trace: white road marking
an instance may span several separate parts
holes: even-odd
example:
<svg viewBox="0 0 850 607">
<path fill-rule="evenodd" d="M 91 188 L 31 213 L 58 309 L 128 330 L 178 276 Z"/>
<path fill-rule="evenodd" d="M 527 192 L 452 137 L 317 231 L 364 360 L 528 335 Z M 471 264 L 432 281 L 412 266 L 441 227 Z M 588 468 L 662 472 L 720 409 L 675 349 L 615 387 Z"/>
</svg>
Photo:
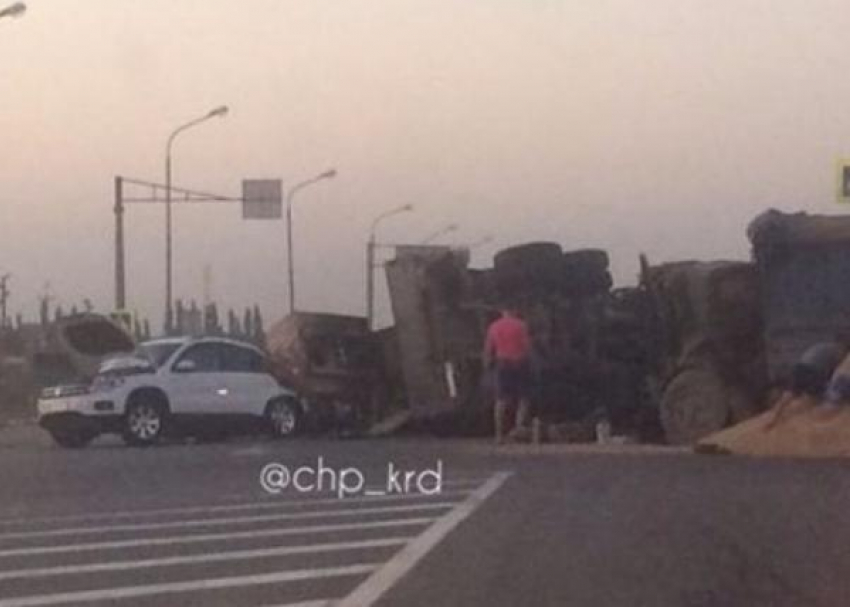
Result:
<svg viewBox="0 0 850 607">
<path fill-rule="evenodd" d="M 99 601 L 123 599 L 195 591 L 215 590 L 236 587 L 264 585 L 324 578 L 363 575 L 376 570 L 377 564 L 357 564 L 348 566 L 320 569 L 284 571 L 273 573 L 197 580 L 147 585 L 120 587 L 104 589 L 19 597 L 0 600 L 0 607 L 39 607 L 69 603 L 88 603 Z"/>
<path fill-rule="evenodd" d="M 378 529 L 428 524 L 436 520 L 434 517 L 418 517 L 369 522 L 324 525 L 286 528 L 281 529 L 271 528 L 250 531 L 208 534 L 185 535 L 160 538 L 139 539 L 64 545 L 17 548 L 0 550 L 0 558 L 33 555 L 126 548 L 145 546 L 158 546 L 241 539 L 268 538 L 282 536 L 369 529 Z"/>
<path fill-rule="evenodd" d="M 93 513 L 77 515 L 64 515 L 43 517 L 0 519 L 0 526 L 9 526 L 80 522 L 122 518 L 153 517 L 157 516 L 236 511 L 258 509 L 271 509 L 286 506 L 300 507 L 321 504 L 385 500 L 406 500 L 420 498 L 425 499 L 429 497 L 466 495 L 470 491 L 460 490 L 444 491 L 437 496 L 431 496 L 419 493 L 389 494 L 378 492 L 370 494 L 370 489 L 361 494 L 340 498 L 336 497 L 320 498 L 305 497 L 285 500 L 272 496 L 266 496 L 267 501 L 261 501 L 211 506 L 175 507 L 156 509 Z M 449 488 L 465 487 L 472 488 L 481 484 L 468 481 L 446 482 L 442 486 Z"/>
<path fill-rule="evenodd" d="M 332 600 L 314 600 L 316 601 L 311 601 L 295 603 L 291 603 L 278 605 L 274 605 L 262 606 L 265 607 L 332 607 L 334 603 Z"/>
<path fill-rule="evenodd" d="M 345 598 L 335 603 L 335 607 L 368 607 L 375 603 L 381 596 L 403 577 L 431 550 L 447 535 L 471 514 L 509 478 L 511 472 L 501 472 L 493 476 L 460 505 L 439 519 L 424 532 L 399 552 Z"/>
<path fill-rule="evenodd" d="M 403 545 L 413 537 L 391 537 L 357 541 L 289 546 L 261 549 L 208 553 L 186 556 L 179 556 L 140 560 L 97 563 L 4 571 L 0 571 L 0 580 L 19 579 L 89 573 L 119 571 L 168 566 L 252 559 L 303 554 L 322 553 L 374 548 L 382 548 Z"/>
<path fill-rule="evenodd" d="M 25 531 L 0 534 L 0 540 L 19 539 L 29 539 L 75 535 L 116 533 L 121 532 L 149 531 L 232 525 L 244 525 L 257 523 L 322 518 L 345 517 L 374 514 L 397 513 L 424 510 L 436 510 L 450 508 L 458 502 L 435 502 L 421 504 L 345 509 L 337 509 L 292 513 L 284 513 L 256 516 L 198 519 L 153 523 L 68 528 L 39 531 Z"/>
</svg>

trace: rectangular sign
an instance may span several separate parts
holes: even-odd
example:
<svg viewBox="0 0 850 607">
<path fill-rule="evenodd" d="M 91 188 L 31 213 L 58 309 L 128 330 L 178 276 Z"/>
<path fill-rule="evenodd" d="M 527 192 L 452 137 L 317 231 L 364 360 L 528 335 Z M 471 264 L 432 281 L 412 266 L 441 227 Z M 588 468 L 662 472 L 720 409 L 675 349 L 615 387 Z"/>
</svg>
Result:
<svg viewBox="0 0 850 607">
<path fill-rule="evenodd" d="M 282 185 L 281 180 L 251 180 L 247 179 L 242 181 L 243 219 L 280 219 L 282 215 Z"/>
</svg>

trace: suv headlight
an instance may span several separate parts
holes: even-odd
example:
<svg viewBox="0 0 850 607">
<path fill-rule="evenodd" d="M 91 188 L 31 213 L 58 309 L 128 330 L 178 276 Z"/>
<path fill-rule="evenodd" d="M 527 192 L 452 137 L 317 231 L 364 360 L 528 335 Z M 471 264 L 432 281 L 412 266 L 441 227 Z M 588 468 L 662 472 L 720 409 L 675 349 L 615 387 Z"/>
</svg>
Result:
<svg viewBox="0 0 850 607">
<path fill-rule="evenodd" d="M 89 393 L 89 388 L 85 386 L 58 386 L 56 387 L 51 387 L 43 389 L 41 393 L 41 399 L 49 399 L 67 397 L 83 395 Z"/>
<path fill-rule="evenodd" d="M 91 392 L 106 392 L 115 389 L 124 383 L 125 379 L 119 376 L 97 376 L 92 383 Z"/>
</svg>

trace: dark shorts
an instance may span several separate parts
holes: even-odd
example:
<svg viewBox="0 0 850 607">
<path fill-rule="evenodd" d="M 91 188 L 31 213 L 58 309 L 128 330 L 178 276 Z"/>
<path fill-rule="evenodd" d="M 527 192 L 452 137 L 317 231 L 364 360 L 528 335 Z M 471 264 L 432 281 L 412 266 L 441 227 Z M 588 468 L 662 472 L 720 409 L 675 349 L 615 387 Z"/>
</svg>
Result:
<svg viewBox="0 0 850 607">
<path fill-rule="evenodd" d="M 521 362 L 517 363 L 505 361 L 498 361 L 496 365 L 496 397 L 500 400 L 512 400 L 527 399 L 530 397 L 532 386 L 532 375 L 530 365 L 526 362 Z"/>
<path fill-rule="evenodd" d="M 793 394 L 797 396 L 807 395 L 822 399 L 830 379 L 829 374 L 818 368 L 801 363 L 796 363 L 792 370 L 792 377 L 791 390 Z"/>
</svg>

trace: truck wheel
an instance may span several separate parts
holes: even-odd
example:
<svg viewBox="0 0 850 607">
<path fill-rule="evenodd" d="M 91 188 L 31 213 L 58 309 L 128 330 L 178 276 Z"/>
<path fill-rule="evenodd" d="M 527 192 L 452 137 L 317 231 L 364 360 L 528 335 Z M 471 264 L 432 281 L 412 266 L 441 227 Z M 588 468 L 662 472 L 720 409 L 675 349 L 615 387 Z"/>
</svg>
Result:
<svg viewBox="0 0 850 607">
<path fill-rule="evenodd" d="M 159 439 L 163 431 L 165 423 L 165 407 L 155 399 L 149 396 L 142 396 L 132 401 L 128 406 L 125 414 L 124 427 L 124 440 L 128 445 L 139 446 L 145 446 L 153 444 Z"/>
<path fill-rule="evenodd" d="M 542 291 L 545 292 L 556 288 L 560 280 L 562 268 L 562 249 L 559 244 L 547 242 L 534 242 L 505 249 L 497 253 L 494 258 L 494 274 L 497 288 L 502 296 L 519 293 Z"/>
<path fill-rule="evenodd" d="M 601 249 L 581 249 L 567 252 L 563 254 L 564 265 L 572 269 L 582 269 L 589 273 L 603 273 L 609 270 L 609 257 L 606 251 Z"/>
<path fill-rule="evenodd" d="M 728 390 L 723 381 L 713 370 L 696 368 L 683 370 L 665 387 L 660 404 L 660 418 L 669 444 L 691 444 L 704 437 L 725 428 L 731 417 Z"/>
<path fill-rule="evenodd" d="M 597 249 L 583 249 L 565 253 L 563 257 L 563 271 L 561 288 L 565 294 L 570 296 L 594 294 L 608 291 L 613 283 L 612 278 L 608 270 L 609 260 L 607 253 L 603 250 Z"/>
<path fill-rule="evenodd" d="M 299 412 L 295 404 L 287 400 L 280 399 L 270 402 L 266 408 L 265 416 L 267 428 L 272 437 L 276 439 L 288 437 L 295 435 L 299 429 L 300 425 L 300 417 Z"/>
<path fill-rule="evenodd" d="M 75 449 L 84 448 L 97 436 L 93 433 L 80 430 L 75 431 L 65 430 L 67 431 L 52 430 L 50 433 L 54 441 L 60 446 L 64 448 Z"/>
</svg>

